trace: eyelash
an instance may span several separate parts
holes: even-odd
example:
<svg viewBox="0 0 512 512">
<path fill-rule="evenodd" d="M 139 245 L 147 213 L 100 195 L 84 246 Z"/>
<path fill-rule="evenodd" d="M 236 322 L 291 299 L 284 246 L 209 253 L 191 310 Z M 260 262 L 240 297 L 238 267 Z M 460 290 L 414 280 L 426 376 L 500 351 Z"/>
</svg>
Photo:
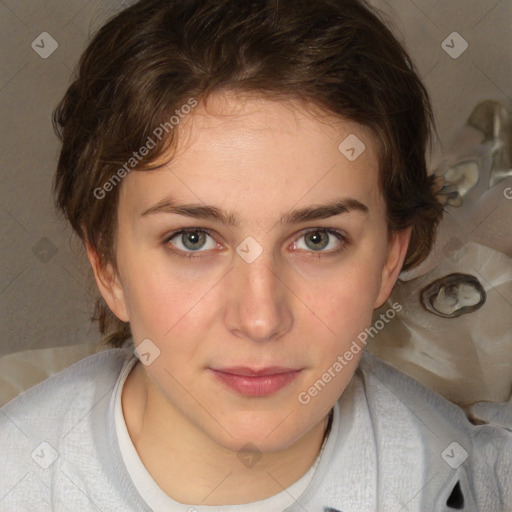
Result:
<svg viewBox="0 0 512 512">
<path fill-rule="evenodd" d="M 301 233 L 296 241 L 310 233 L 327 233 L 336 237 L 343 244 L 337 249 L 329 251 L 310 251 L 314 257 L 334 256 L 343 252 L 350 243 L 349 239 L 343 232 L 329 228 L 309 228 Z M 199 257 L 203 257 L 200 253 L 208 251 L 191 251 L 189 252 L 174 248 L 169 242 L 174 238 L 180 235 L 188 233 L 195 233 L 200 232 L 205 233 L 214 238 L 214 234 L 213 231 L 206 228 L 186 228 L 174 232 L 167 236 L 163 242 L 166 247 L 172 254 L 189 259 Z"/>
</svg>

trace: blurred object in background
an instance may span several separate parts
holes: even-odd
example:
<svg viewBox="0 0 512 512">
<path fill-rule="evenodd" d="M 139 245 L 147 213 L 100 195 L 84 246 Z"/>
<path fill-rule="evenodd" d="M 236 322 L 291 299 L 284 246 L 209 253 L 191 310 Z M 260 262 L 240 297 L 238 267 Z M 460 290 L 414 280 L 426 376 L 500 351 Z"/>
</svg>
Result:
<svg viewBox="0 0 512 512">
<path fill-rule="evenodd" d="M 512 135 L 510 110 L 498 102 L 489 100 L 478 104 L 472 111 L 465 126 L 456 134 L 453 144 L 443 157 L 442 161 L 433 172 L 438 178 L 439 188 L 438 197 L 445 207 L 444 217 L 439 227 L 435 245 L 429 257 L 417 268 L 401 274 L 400 279 L 405 280 L 414 279 L 428 272 L 439 265 L 445 258 L 468 243 L 473 242 L 490 247 L 512 258 Z"/>
<path fill-rule="evenodd" d="M 512 138 L 510 111 L 499 102 L 488 100 L 476 106 L 441 163 L 434 171 L 440 187 L 438 194 L 445 207 L 445 215 L 439 227 L 436 243 L 431 255 L 416 269 L 402 273 L 388 302 L 400 302 L 404 309 L 367 345 L 370 352 L 415 378 L 450 400 L 464 406 L 479 401 L 506 402 L 511 399 L 512 381 Z M 493 412 L 492 405 L 471 408 L 481 415 Z M 390 305 L 385 304 L 376 313 L 376 317 Z"/>
<path fill-rule="evenodd" d="M 410 375 L 448 399 L 461 405 L 483 400 L 503 402 L 509 399 L 512 386 L 512 259 L 493 249 L 470 242 L 448 257 L 437 267 L 422 276 L 410 281 L 400 281 L 396 286 L 388 302 L 378 310 L 377 315 L 389 308 L 389 303 L 399 302 L 404 308 L 368 344 L 368 351 Z M 432 289 L 432 283 L 436 283 L 439 291 L 443 289 L 439 284 L 454 275 L 471 276 L 470 287 L 473 292 L 469 296 L 471 307 L 466 306 L 467 297 L 456 303 L 457 295 L 453 293 L 448 301 L 437 298 L 446 307 L 452 307 L 460 313 L 456 316 L 441 315 L 423 306 L 421 298 L 422 291 Z M 475 289 L 480 295 L 479 286 L 484 290 L 486 299 L 477 303 L 473 301 Z M 466 307 L 466 312 L 459 312 Z"/>
<path fill-rule="evenodd" d="M 0 358 L 0 407 L 24 391 L 80 360 L 88 356 L 105 349 L 105 345 L 97 343 L 82 343 L 77 345 L 20 351 Z"/>
</svg>

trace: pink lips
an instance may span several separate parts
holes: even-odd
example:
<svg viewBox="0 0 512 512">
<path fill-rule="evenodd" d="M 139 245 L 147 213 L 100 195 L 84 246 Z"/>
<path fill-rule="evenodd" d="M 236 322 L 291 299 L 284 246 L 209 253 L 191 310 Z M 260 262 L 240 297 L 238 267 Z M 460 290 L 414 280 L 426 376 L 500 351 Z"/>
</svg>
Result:
<svg viewBox="0 0 512 512">
<path fill-rule="evenodd" d="M 243 395 L 252 397 L 267 396 L 272 394 L 283 388 L 296 378 L 302 370 L 279 367 L 270 367 L 256 370 L 246 367 L 231 367 L 233 368 L 211 369 L 216 378 L 235 391 Z"/>
</svg>

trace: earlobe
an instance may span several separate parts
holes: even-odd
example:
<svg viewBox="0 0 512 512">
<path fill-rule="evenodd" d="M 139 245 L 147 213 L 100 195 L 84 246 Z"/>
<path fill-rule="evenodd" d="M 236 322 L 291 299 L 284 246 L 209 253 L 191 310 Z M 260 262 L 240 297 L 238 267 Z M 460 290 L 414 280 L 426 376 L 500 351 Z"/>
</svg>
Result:
<svg viewBox="0 0 512 512">
<path fill-rule="evenodd" d="M 382 272 L 381 285 L 378 296 L 374 305 L 375 309 L 383 305 L 390 295 L 399 275 L 406 256 L 411 234 L 412 227 L 403 230 L 394 232 L 391 237 L 388 247 L 388 257 Z"/>
<path fill-rule="evenodd" d="M 102 266 L 98 255 L 95 249 L 86 241 L 85 246 L 88 259 L 92 268 L 95 280 L 99 290 L 109 308 L 121 321 L 128 322 L 129 318 L 125 299 L 124 290 L 117 273 L 111 263 Z"/>
</svg>

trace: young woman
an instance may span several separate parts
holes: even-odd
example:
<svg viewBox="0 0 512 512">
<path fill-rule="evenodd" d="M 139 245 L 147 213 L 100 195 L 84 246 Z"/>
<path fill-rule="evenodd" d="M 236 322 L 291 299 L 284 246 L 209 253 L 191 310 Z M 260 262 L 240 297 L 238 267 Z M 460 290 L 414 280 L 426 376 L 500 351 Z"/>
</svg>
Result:
<svg viewBox="0 0 512 512">
<path fill-rule="evenodd" d="M 57 203 L 84 244 L 101 296 L 97 317 L 113 348 L 87 358 L 18 397 L 4 408 L 1 420 L 0 510 L 202 511 L 292 511 L 325 512 L 469 510 L 503 511 L 512 506 L 511 470 L 512 436 L 506 429 L 472 425 L 459 408 L 365 352 L 365 330 L 371 326 L 373 310 L 385 304 L 401 271 L 418 265 L 428 255 L 442 211 L 424 164 L 432 117 L 428 96 L 403 48 L 372 8 L 357 0 L 143 0 L 121 12 L 98 32 L 81 58 L 78 73 L 54 116 L 63 143 L 56 176 Z M 380 321 L 389 323 L 403 304 L 393 303 Z"/>
</svg>

